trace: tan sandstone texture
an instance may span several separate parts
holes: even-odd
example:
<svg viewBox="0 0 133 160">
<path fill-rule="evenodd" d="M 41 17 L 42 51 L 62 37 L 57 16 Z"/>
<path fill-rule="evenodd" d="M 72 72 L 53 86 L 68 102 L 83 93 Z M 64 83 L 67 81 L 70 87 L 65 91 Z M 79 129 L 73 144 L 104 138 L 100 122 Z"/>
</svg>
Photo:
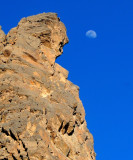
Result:
<svg viewBox="0 0 133 160">
<path fill-rule="evenodd" d="M 64 25 L 60 20 L 55 13 L 44 13 L 22 19 L 19 23 L 18 26 L 10 30 L 10 31 L 6 36 L 0 26 L 0 160 L 95 160 L 95 155 L 93 147 L 93 138 L 86 126 L 85 115 L 84 109 L 81 101 L 79 98 L 79 87 L 75 85 L 67 79 L 68 75 L 68 71 L 55 62 L 55 59 L 63 52 L 62 48 L 68 41 L 66 34 L 66 29 Z"/>
</svg>

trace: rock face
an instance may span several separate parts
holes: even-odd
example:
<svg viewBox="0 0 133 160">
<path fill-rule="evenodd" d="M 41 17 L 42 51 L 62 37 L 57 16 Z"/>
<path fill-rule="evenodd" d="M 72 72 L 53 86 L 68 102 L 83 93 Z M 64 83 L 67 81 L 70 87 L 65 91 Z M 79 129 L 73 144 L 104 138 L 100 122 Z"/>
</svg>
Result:
<svg viewBox="0 0 133 160">
<path fill-rule="evenodd" d="M 55 13 L 45 13 L 34 16 L 31 16 L 27 18 L 23 18 L 15 28 L 11 29 L 7 35 L 5 35 L 0 26 L 0 159 L 7 160 L 95 160 L 95 155 L 93 147 L 93 138 L 86 127 L 85 114 L 81 101 L 79 98 L 79 87 L 73 84 L 67 79 L 68 75 L 68 71 L 55 62 L 56 57 L 62 54 L 62 48 L 68 41 L 64 24 L 60 20 Z"/>
</svg>

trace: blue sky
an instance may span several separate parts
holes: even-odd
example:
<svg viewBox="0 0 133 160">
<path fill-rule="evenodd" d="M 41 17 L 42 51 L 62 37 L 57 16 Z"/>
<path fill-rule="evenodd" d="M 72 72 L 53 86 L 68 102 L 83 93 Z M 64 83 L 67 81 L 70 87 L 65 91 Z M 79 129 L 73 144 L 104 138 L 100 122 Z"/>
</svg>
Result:
<svg viewBox="0 0 133 160">
<path fill-rule="evenodd" d="M 109 1 L 105 0 L 84 0 L 80 1 L 72 0 L 63 1 L 59 0 L 36 0 L 20 1 L 15 0 L 11 1 L 2 1 L 0 5 L 0 24 L 6 33 L 13 27 L 15 27 L 22 17 L 28 16 L 44 12 L 56 12 L 64 23 L 67 29 L 67 34 L 70 41 L 64 48 L 64 52 L 62 56 L 57 59 L 57 62 L 69 71 L 69 80 L 81 87 L 80 88 L 80 97 L 83 103 L 86 113 L 86 119 L 90 132 L 93 134 L 95 143 L 94 147 L 97 154 L 97 160 L 118 160 L 132 159 L 133 129 L 133 54 L 133 0 L 113 0 Z M 97 34 L 97 38 L 91 39 L 85 35 L 88 30 L 95 30 Z"/>
</svg>

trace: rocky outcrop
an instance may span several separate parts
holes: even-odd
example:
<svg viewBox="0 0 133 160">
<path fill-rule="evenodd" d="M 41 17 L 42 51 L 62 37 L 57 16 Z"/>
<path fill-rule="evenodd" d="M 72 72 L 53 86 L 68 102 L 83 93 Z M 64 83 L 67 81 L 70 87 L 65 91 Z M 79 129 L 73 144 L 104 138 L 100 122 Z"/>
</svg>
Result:
<svg viewBox="0 0 133 160">
<path fill-rule="evenodd" d="M 23 18 L 15 28 L 11 29 L 6 36 L 0 27 L 0 159 L 7 160 L 95 160 L 95 154 L 93 148 L 93 138 L 86 126 L 85 115 L 81 100 L 79 98 L 79 87 L 75 85 L 67 79 L 68 75 L 68 71 L 55 62 L 55 59 L 62 54 L 62 48 L 68 41 L 64 24 L 60 20 L 55 13 L 44 13 L 35 16 L 31 16 L 27 18 Z"/>
</svg>

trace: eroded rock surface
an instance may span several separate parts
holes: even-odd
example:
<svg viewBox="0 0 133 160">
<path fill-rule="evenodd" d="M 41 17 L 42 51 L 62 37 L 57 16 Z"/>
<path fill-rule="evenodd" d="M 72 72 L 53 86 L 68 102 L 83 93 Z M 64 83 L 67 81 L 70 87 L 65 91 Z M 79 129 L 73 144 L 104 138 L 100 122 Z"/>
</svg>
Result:
<svg viewBox="0 0 133 160">
<path fill-rule="evenodd" d="M 68 75 L 68 71 L 55 62 L 56 57 L 62 54 L 62 48 L 68 41 L 64 24 L 60 20 L 55 13 L 45 13 L 34 16 L 31 16 L 27 18 L 23 18 L 19 23 L 17 27 L 13 28 L 6 36 L 0 26 L 0 159 L 7 160 L 95 160 L 95 154 L 93 148 L 93 138 L 86 127 L 85 114 L 81 101 L 79 98 L 79 87 L 67 80 Z"/>
</svg>

